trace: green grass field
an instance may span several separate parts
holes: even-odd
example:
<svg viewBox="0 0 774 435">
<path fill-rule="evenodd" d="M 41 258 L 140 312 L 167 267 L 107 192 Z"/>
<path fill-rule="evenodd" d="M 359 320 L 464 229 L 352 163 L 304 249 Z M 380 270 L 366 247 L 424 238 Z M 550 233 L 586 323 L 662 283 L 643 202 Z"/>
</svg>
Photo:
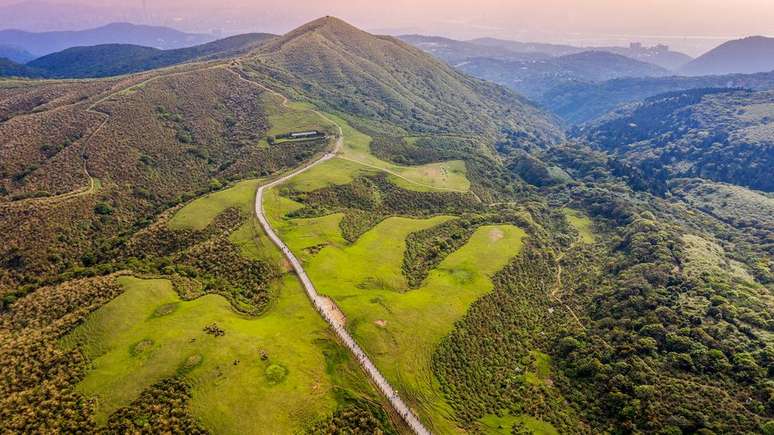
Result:
<svg viewBox="0 0 774 435">
<path fill-rule="evenodd" d="M 168 280 L 146 280 L 129 277 L 120 278 L 126 292 L 89 317 L 87 321 L 64 340 L 65 346 L 83 342 L 86 355 L 93 359 L 93 366 L 77 389 L 88 397 L 97 398 L 97 422 L 104 422 L 110 413 L 132 401 L 145 388 L 162 379 L 183 371 L 193 386 L 193 397 L 190 404 L 193 414 L 200 418 L 206 427 L 218 433 L 291 433 L 310 421 L 333 411 L 337 407 L 333 389 L 336 381 L 326 370 L 325 346 L 333 346 L 327 326 L 312 308 L 294 276 L 288 275 L 278 290 L 280 297 L 268 314 L 255 320 L 236 314 L 225 299 L 216 295 L 208 295 L 189 302 L 180 301 Z M 287 376 L 277 383 L 272 379 L 270 366 L 286 367 Z M 204 327 L 214 323 L 225 331 L 225 336 L 215 337 L 202 331 Z M 261 361 L 261 350 L 268 352 L 269 360 Z M 174 307 L 169 314 L 158 315 L 157 311 L 169 311 L 169 307 Z"/>
<path fill-rule="evenodd" d="M 512 416 L 508 415 L 500 417 L 493 415 L 488 415 L 483 418 L 480 421 L 482 427 L 483 433 L 490 435 L 509 435 L 513 433 L 511 429 L 515 426 L 519 426 L 530 431 L 535 435 L 558 435 L 558 432 L 554 426 L 549 423 L 543 421 L 527 415 Z"/>
<path fill-rule="evenodd" d="M 526 371 L 525 376 L 526 383 L 527 382 L 534 385 L 542 385 L 551 378 L 551 357 L 544 353 L 533 349 L 530 354 L 533 359 L 533 362 L 530 370 Z"/>
<path fill-rule="evenodd" d="M 349 354 L 334 341 L 327 325 L 311 306 L 295 275 L 288 274 L 271 289 L 276 299 L 266 314 L 258 318 L 251 318 L 235 313 L 227 300 L 217 295 L 207 295 L 193 301 L 181 301 L 168 279 L 119 278 L 126 291 L 92 315 L 62 342 L 65 347 L 82 345 L 85 353 L 94 363 L 77 389 L 86 396 L 97 399 L 96 416 L 99 423 L 104 423 L 111 412 L 128 404 L 150 385 L 182 371 L 193 386 L 190 408 L 209 430 L 219 433 L 294 433 L 311 421 L 330 414 L 336 407 L 343 391 L 351 391 L 355 396 L 372 395 L 373 391 L 360 370 L 349 358 Z M 268 240 L 253 215 L 254 194 L 260 180 L 247 180 L 228 189 L 199 198 L 178 211 L 172 219 L 176 228 L 205 228 L 220 213 L 230 207 L 238 207 L 252 217 L 229 237 L 247 257 L 281 262 L 283 258 L 278 249 Z M 215 337 L 204 332 L 202 328 L 214 322 L 227 333 L 221 337 Z M 287 376 L 278 383 L 273 375 L 279 367 L 287 369 Z M 267 351 L 268 361 L 261 361 L 260 351 Z"/>
<path fill-rule="evenodd" d="M 230 188 L 206 195 L 195 200 L 180 210 L 169 220 L 168 225 L 171 229 L 188 229 L 201 230 L 205 228 L 220 214 L 227 209 L 233 207 L 239 208 L 246 216 L 253 215 L 254 196 L 257 188 L 263 180 L 254 179 L 240 182 Z"/>
<path fill-rule="evenodd" d="M 414 166 L 399 166 L 379 159 L 370 153 L 370 147 L 371 137 L 351 127 L 344 119 L 331 115 L 327 115 L 339 125 L 341 126 L 345 139 L 341 157 L 361 163 L 365 169 L 380 169 L 392 172 L 391 177 L 396 184 L 407 189 L 424 191 L 436 189 L 442 189 L 462 191 L 468 191 L 470 187 L 464 162 L 458 160 Z"/>
<path fill-rule="evenodd" d="M 335 126 L 315 112 L 315 108 L 311 105 L 303 103 L 294 102 L 290 102 L 284 107 L 281 100 L 278 96 L 267 93 L 263 95 L 265 106 L 268 115 L 269 127 L 268 136 L 273 136 L 286 133 L 310 130 L 317 130 L 335 132 L 336 130 Z"/>
<path fill-rule="evenodd" d="M 564 208 L 560 211 L 564 213 L 567 220 L 579 233 L 583 243 L 594 243 L 596 239 L 593 230 L 593 221 L 586 215 L 580 211 L 568 208 Z"/>
<path fill-rule="evenodd" d="M 504 266 L 508 260 L 519 253 L 524 233 L 521 229 L 507 225 L 486 226 L 477 230 L 468 243 L 445 259 L 430 275 L 421 288 L 410 291 L 401 271 L 406 236 L 412 232 L 431 227 L 453 218 L 447 215 L 428 219 L 389 218 L 366 233 L 354 244 L 348 245 L 341 236 L 338 226 L 341 214 L 311 219 L 283 219 L 284 214 L 300 205 L 271 191 L 265 202 L 271 222 L 283 239 L 303 261 L 307 272 L 320 292 L 333 298 L 348 318 L 348 328 L 392 383 L 439 433 L 455 430 L 450 418 L 450 411 L 441 394 L 430 367 L 430 358 L 433 350 L 442 337 L 451 331 L 454 322 L 462 317 L 471 303 L 492 289 L 490 276 Z M 323 249 L 316 253 L 308 248 L 322 245 Z"/>
</svg>

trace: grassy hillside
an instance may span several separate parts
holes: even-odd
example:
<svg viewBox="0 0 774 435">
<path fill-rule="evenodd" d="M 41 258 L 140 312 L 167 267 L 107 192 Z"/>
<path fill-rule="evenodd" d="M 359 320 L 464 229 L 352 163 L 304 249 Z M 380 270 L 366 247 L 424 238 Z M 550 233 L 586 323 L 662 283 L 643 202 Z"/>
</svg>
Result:
<svg viewBox="0 0 774 435">
<path fill-rule="evenodd" d="M 310 23 L 262 46 L 244 60 L 245 66 L 270 77 L 291 94 L 297 92 L 318 101 L 330 110 L 388 122 L 409 132 L 451 132 L 495 136 L 505 127 L 525 135 L 525 139 L 536 143 L 555 140 L 560 135 L 548 119 L 525 101 L 501 88 L 465 76 L 421 51 L 394 38 L 370 35 L 335 18 L 325 17 Z"/>
<path fill-rule="evenodd" d="M 279 101 L 254 84 L 241 79 L 237 73 L 219 65 L 206 65 L 124 78 L 119 81 L 38 84 L 30 81 L 6 92 L 10 118 L 0 125 L 0 137 L 5 136 L 2 152 L 2 192 L 4 259 L 2 280 L 5 295 L 21 283 L 35 286 L 58 274 L 93 266 L 112 256 L 111 252 L 161 211 L 175 204 L 248 175 L 266 175 L 297 164 L 324 147 L 324 142 L 289 143 L 270 147 L 261 144 L 270 126 L 266 106 L 280 105 Z M 34 229 L 39 236 L 31 239 L 23 235 Z M 33 108 L 25 99 L 35 99 Z M 13 227 L 19 228 L 21 232 L 9 231 Z"/>
</svg>

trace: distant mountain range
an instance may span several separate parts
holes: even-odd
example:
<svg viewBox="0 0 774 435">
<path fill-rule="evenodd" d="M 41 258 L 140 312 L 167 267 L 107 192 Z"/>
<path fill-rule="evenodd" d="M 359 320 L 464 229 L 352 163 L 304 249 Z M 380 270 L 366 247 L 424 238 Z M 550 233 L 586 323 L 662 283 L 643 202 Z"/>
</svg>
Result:
<svg viewBox="0 0 774 435">
<path fill-rule="evenodd" d="M 540 53 L 552 56 L 560 56 L 578 53 L 588 49 L 574 46 L 557 44 L 526 42 L 522 42 L 492 38 L 478 38 L 469 42 L 478 46 L 495 47 L 508 50 L 512 52 L 523 53 Z"/>
<path fill-rule="evenodd" d="M 546 90 L 563 83 L 588 82 L 596 82 L 625 77 L 654 77 L 670 75 L 669 71 L 657 66 L 612 53 L 599 51 L 585 51 L 583 52 L 538 60 L 516 61 L 501 60 L 489 58 L 474 58 L 455 64 L 457 68 L 471 75 L 506 86 L 532 99 L 538 99 Z"/>
<path fill-rule="evenodd" d="M 701 88 L 716 88 L 765 90 L 774 88 L 774 72 L 767 73 L 718 75 L 687 77 L 680 76 L 624 78 L 600 82 L 567 82 L 559 84 L 547 90 L 534 100 L 544 107 L 570 124 L 580 124 L 593 120 L 620 105 L 641 100 L 664 93 Z"/>
<path fill-rule="evenodd" d="M 114 76 L 164 67 L 194 60 L 211 60 L 245 53 L 274 37 L 275 35 L 260 33 L 251 33 L 227 38 L 192 47 L 169 50 L 161 50 L 154 48 L 124 44 L 109 44 L 86 47 L 75 47 L 42 57 L 27 64 L 33 74 L 40 74 L 49 78 L 82 78 Z"/>
<path fill-rule="evenodd" d="M 187 33 L 165 27 L 138 25 L 127 23 L 114 23 L 92 29 L 76 31 L 61 31 L 36 33 L 19 30 L 0 30 L 0 45 L 15 47 L 30 53 L 35 56 L 41 56 L 60 51 L 71 47 L 90 46 L 105 44 L 129 44 L 164 49 L 173 49 L 193 46 L 210 42 L 216 39 L 213 35 Z"/>
<path fill-rule="evenodd" d="M 501 46 L 494 44 L 486 44 L 475 41 L 460 41 L 444 37 L 415 35 L 401 35 L 399 39 L 451 64 L 460 63 L 472 58 L 486 58 L 511 61 L 516 60 L 530 60 L 547 59 L 555 55 L 546 51 L 532 51 L 528 50 L 518 51 L 506 46 Z"/>
<path fill-rule="evenodd" d="M 774 39 L 761 36 L 755 36 L 727 42 L 708 52 L 687 64 L 679 71 L 683 74 L 690 75 L 709 75 L 739 73 L 749 73 L 768 72 L 774 70 Z"/>
<path fill-rule="evenodd" d="M 18 63 L 26 63 L 34 59 L 36 57 L 25 50 L 18 47 L 7 45 L 0 45 L 0 58 L 4 58 L 12 61 Z"/>
<path fill-rule="evenodd" d="M 413 44 L 473 76 L 501 84 L 526 96 L 572 125 L 583 124 L 603 115 L 620 105 L 637 101 L 663 93 L 701 88 L 739 88 L 765 90 L 774 88 L 774 74 L 763 73 L 774 70 L 774 38 L 752 37 L 726 43 L 695 60 L 684 54 L 671 51 L 665 46 L 647 47 L 634 43 L 627 47 L 602 47 L 591 50 L 567 45 L 531 43 L 485 38 L 468 41 L 457 41 L 445 38 L 411 35 L 400 37 L 406 42 Z"/>
<path fill-rule="evenodd" d="M 653 47 L 646 47 L 634 42 L 629 47 L 580 47 L 568 45 L 512 41 L 493 38 L 481 38 L 468 41 L 459 41 L 443 37 L 416 35 L 404 35 L 399 38 L 428 52 L 450 63 L 456 63 L 474 57 L 483 57 L 504 60 L 533 60 L 571 55 L 589 51 L 606 52 L 653 64 L 671 70 L 675 70 L 691 61 L 691 57 L 682 53 L 671 51 L 667 46 L 661 45 Z"/>
</svg>

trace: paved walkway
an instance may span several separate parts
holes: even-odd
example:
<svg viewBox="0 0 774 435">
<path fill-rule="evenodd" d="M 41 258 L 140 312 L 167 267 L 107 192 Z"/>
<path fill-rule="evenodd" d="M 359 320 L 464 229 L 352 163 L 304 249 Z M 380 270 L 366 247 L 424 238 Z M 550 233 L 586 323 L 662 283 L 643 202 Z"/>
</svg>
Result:
<svg viewBox="0 0 774 435">
<path fill-rule="evenodd" d="M 315 308 L 326 320 L 344 345 L 348 348 L 404 421 L 416 434 L 423 435 L 431 433 L 423 425 L 379 371 L 343 326 L 336 320 L 336 316 L 330 310 L 329 306 L 317 292 L 312 282 L 307 275 L 301 263 L 271 227 L 263 209 L 263 201 L 264 193 L 269 189 L 283 183 L 321 163 L 335 157 L 335 153 L 341 148 L 343 140 L 340 133 L 334 151 L 326 154 L 317 160 L 268 184 L 260 186 L 256 193 L 255 212 L 261 225 L 269 237 L 281 250 L 292 266 L 302 283 L 308 296 Z"/>
</svg>

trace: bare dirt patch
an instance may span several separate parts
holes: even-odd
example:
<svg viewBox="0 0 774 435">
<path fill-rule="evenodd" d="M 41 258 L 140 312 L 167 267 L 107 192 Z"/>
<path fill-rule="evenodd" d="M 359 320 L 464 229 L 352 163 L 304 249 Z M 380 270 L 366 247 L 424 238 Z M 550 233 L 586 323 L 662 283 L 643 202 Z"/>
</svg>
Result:
<svg viewBox="0 0 774 435">
<path fill-rule="evenodd" d="M 493 228 L 489 231 L 488 236 L 490 241 L 495 242 L 500 240 L 504 238 L 504 233 L 501 229 L 497 228 Z"/>
<path fill-rule="evenodd" d="M 439 178 L 445 175 L 443 168 L 437 167 L 428 167 L 423 170 L 423 175 L 434 178 Z"/>
<path fill-rule="evenodd" d="M 346 317 L 336 304 L 330 298 L 326 297 L 321 297 L 322 301 L 321 302 L 326 311 L 330 312 L 334 320 L 339 324 L 343 326 L 346 324 Z"/>
</svg>

